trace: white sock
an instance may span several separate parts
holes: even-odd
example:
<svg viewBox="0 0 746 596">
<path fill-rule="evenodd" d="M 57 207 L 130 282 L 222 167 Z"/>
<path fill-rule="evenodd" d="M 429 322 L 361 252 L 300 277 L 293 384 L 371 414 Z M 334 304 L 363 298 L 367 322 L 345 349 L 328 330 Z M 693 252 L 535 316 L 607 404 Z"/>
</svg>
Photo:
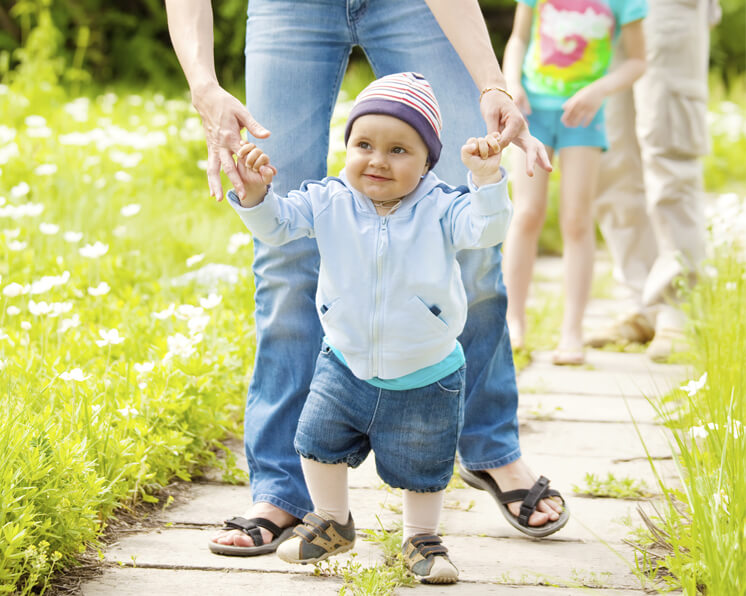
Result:
<svg viewBox="0 0 746 596">
<path fill-rule="evenodd" d="M 403 533 L 402 542 L 415 535 L 424 533 L 437 535 L 440 515 L 444 498 L 444 491 L 421 493 L 403 490 Z"/>
<path fill-rule="evenodd" d="M 349 518 L 348 488 L 347 483 L 348 467 L 346 463 L 332 464 L 326 464 L 301 457 L 302 468 L 306 482 L 316 513 L 342 524 L 346 524 Z"/>
</svg>

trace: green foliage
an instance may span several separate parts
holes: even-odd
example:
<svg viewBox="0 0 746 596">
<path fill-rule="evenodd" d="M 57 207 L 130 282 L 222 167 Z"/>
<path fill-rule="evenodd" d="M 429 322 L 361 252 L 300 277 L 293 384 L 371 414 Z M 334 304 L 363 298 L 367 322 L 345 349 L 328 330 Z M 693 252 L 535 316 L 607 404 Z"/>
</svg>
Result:
<svg viewBox="0 0 746 596">
<path fill-rule="evenodd" d="M 104 83 L 116 80 L 136 84 L 146 80 L 171 88 L 175 85 L 183 86 L 183 78 L 168 36 L 165 8 L 162 0 L 130 0 L 124 3 L 99 0 L 77 0 L 66 2 L 53 2 L 49 0 L 5 0 L 0 7 L 0 75 L 2 71 L 2 52 L 13 68 L 21 58 L 12 54 L 27 43 L 28 36 L 38 22 L 45 6 L 49 8 L 54 26 L 59 32 L 59 56 L 79 73 L 88 73 L 96 81 Z M 216 70 L 222 83 L 231 88 L 241 87 L 243 82 L 243 53 L 247 0 L 224 0 L 213 4 Z M 722 23 L 712 31 L 712 63 L 729 83 L 736 74 L 746 71 L 746 48 L 743 42 L 743 24 L 746 17 L 746 8 L 741 0 L 721 0 L 724 15 Z M 480 0 L 497 55 L 501 58 L 511 29 L 515 4 L 514 0 Z"/>
<path fill-rule="evenodd" d="M 650 532 L 638 547 L 640 566 L 651 575 L 661 576 L 673 587 L 681 587 L 689 596 L 700 593 L 746 595 L 746 525 L 746 476 L 743 471 L 746 458 L 746 372 L 743 366 L 743 356 L 746 351 L 746 254 L 743 238 L 746 205 L 742 202 L 735 209 L 733 205 L 721 217 L 738 226 L 731 230 L 737 237 L 725 239 L 706 268 L 706 273 L 688 297 L 687 309 L 691 326 L 690 338 L 694 346 L 692 365 L 702 375 L 683 386 L 659 407 L 659 416 L 670 426 L 674 442 L 673 448 L 680 472 L 681 489 L 673 489 L 661 484 L 667 499 L 652 518 L 645 518 Z"/>
<path fill-rule="evenodd" d="M 55 43 L 60 59 L 79 70 L 83 69 L 99 82 L 123 81 L 141 85 L 143 80 L 163 85 L 170 89 L 177 85 L 183 88 L 183 77 L 168 36 L 165 6 L 162 0 L 131 0 L 125 3 L 114 3 L 101 0 L 77 0 L 69 2 L 53 2 L 49 0 L 9 0 L 0 13 L 0 51 L 11 56 L 10 64 L 13 68 L 21 59 L 15 52 L 28 44 L 28 37 L 40 21 L 47 8 L 60 38 Z M 218 76 L 226 86 L 233 87 L 243 84 L 243 51 L 247 0 L 224 0 L 214 4 L 215 56 Z"/>
<path fill-rule="evenodd" d="M 652 494 L 644 481 L 635 479 L 628 477 L 622 477 L 618 478 L 609 471 L 605 480 L 592 473 L 586 473 L 584 478 L 585 482 L 585 487 L 581 487 L 577 485 L 573 485 L 572 490 L 578 494 L 584 496 L 603 498 L 632 499 L 639 499 L 651 496 Z"/>
<path fill-rule="evenodd" d="M 254 349 L 250 239 L 229 207 L 209 201 L 203 171 L 197 166 L 205 151 L 201 125 L 186 99 L 169 100 L 153 93 L 72 98 L 57 84 L 54 57 L 30 42 L 25 62 L 0 89 L 0 342 L 0 592 L 43 591 L 51 573 L 71 563 L 77 554 L 93 544 L 117 508 L 142 500 L 152 501 L 174 477 L 188 479 L 206 465 L 219 465 L 215 452 L 223 449 L 222 438 L 240 433 L 244 396 Z M 228 267 L 230 276 L 215 277 Z M 45 84 L 29 84 L 36 77 Z"/>
</svg>

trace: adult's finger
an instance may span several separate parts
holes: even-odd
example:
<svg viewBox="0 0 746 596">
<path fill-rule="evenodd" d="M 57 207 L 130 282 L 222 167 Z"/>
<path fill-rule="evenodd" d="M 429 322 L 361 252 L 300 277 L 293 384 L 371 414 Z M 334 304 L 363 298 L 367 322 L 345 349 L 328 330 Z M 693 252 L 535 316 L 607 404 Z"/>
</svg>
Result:
<svg viewBox="0 0 746 596">
<path fill-rule="evenodd" d="M 501 145 L 506 146 L 514 141 L 523 130 L 527 128 L 526 121 L 517 109 L 508 114 L 508 118 L 506 118 L 504 127 L 501 132 Z"/>
<path fill-rule="evenodd" d="M 266 138 L 270 136 L 271 132 L 261 125 L 251 114 L 248 110 L 246 110 L 239 113 L 238 116 L 240 124 L 255 138 Z"/>
<path fill-rule="evenodd" d="M 211 149 L 208 146 L 208 155 L 206 172 L 210 196 L 215 198 L 218 202 L 223 199 L 223 190 L 220 175 L 220 158 L 216 151 Z"/>
</svg>

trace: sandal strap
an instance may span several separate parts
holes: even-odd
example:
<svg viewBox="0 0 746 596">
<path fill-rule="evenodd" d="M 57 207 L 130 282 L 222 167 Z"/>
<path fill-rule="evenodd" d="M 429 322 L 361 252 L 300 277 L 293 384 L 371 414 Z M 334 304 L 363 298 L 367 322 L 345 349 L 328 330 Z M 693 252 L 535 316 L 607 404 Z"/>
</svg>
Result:
<svg viewBox="0 0 746 596">
<path fill-rule="evenodd" d="M 528 526 L 529 516 L 535 511 L 539 501 L 547 496 L 549 484 L 549 479 L 541 475 L 534 485 L 528 491 L 521 504 L 519 515 L 517 517 L 519 523 L 524 526 Z"/>
<path fill-rule="evenodd" d="M 271 521 L 264 518 L 254 518 L 248 519 L 238 516 L 225 521 L 224 530 L 238 530 L 243 532 L 253 540 L 255 546 L 260 546 L 264 545 L 264 540 L 259 528 L 263 528 L 269 531 L 272 535 L 274 539 L 281 534 L 283 530 Z"/>
<path fill-rule="evenodd" d="M 310 511 L 303 519 L 302 523 L 296 526 L 293 531 L 294 535 L 299 537 L 304 541 L 322 548 L 328 552 L 338 548 L 340 545 L 349 544 L 351 540 L 343 536 L 337 528 L 341 528 L 341 524 L 326 519 Z"/>
</svg>

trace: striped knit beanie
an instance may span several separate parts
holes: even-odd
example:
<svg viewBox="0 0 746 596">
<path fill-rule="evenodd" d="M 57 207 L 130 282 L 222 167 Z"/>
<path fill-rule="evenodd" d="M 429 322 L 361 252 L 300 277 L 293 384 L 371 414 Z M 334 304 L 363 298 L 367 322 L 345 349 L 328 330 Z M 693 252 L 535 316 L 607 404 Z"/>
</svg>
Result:
<svg viewBox="0 0 746 596">
<path fill-rule="evenodd" d="M 429 168 L 433 167 L 439 158 L 442 146 L 440 138 L 442 123 L 440 109 L 430 84 L 420 73 L 405 72 L 384 76 L 372 82 L 360 93 L 356 99 L 347 122 L 344 139 L 347 144 L 353 122 L 360 116 L 368 114 L 380 114 L 393 116 L 407 123 L 418 132 L 428 149 Z"/>
</svg>

